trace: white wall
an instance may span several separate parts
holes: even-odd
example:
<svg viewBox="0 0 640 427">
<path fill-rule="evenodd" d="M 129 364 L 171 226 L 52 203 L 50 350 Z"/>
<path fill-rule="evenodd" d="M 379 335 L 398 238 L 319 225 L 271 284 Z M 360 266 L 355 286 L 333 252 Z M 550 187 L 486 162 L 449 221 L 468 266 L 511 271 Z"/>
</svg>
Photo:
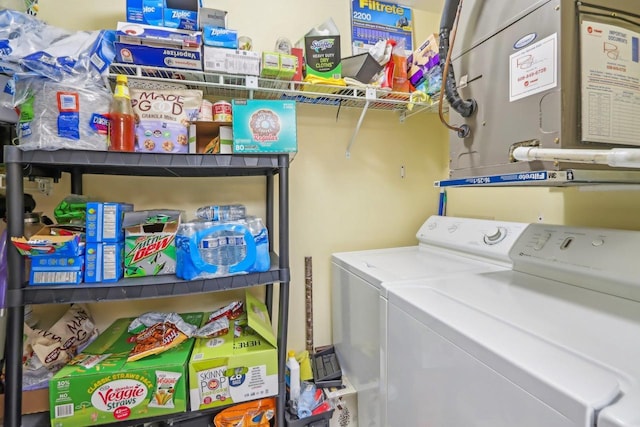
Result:
<svg viewBox="0 0 640 427">
<path fill-rule="evenodd" d="M 304 349 L 304 258 L 311 255 L 313 262 L 314 305 L 314 337 L 316 345 L 329 344 L 331 339 L 330 296 L 330 253 L 341 251 L 414 244 L 416 230 L 428 216 L 436 213 L 438 195 L 432 182 L 445 176 L 448 155 L 445 129 L 438 124 L 436 115 L 425 113 L 414 115 L 402 123 L 394 112 L 368 112 L 348 160 L 344 154 L 359 117 L 360 110 L 342 109 L 336 119 L 337 108 L 299 105 L 298 112 L 299 151 L 290 166 L 290 189 L 291 281 L 289 347 L 297 350 Z M 261 178 L 220 179 L 180 179 L 91 176 L 85 180 L 85 193 L 105 198 L 133 202 L 137 208 L 164 207 L 179 207 L 189 212 L 206 203 L 245 202 L 251 212 L 262 215 L 264 187 Z M 298 0 L 227 0 L 205 1 L 205 6 L 229 10 L 229 25 L 252 38 L 255 50 L 272 49 L 276 39 L 283 36 L 295 41 L 309 29 L 332 16 L 342 34 L 342 50 L 350 54 L 349 1 L 333 0 L 312 3 Z M 41 18 L 53 25 L 74 29 L 113 28 L 118 20 L 124 20 L 124 0 L 105 2 L 94 0 L 45 0 L 41 3 Z M 118 302 L 93 304 L 92 309 L 100 325 L 104 326 L 116 317 L 133 314 L 149 309 L 178 310 L 202 310 L 215 308 L 239 294 L 224 293 L 151 301 Z M 438 14 L 415 11 L 417 44 L 437 29 Z M 66 177 L 49 198 L 39 197 L 39 209 L 48 211 L 69 191 Z M 60 308 L 48 306 L 40 310 L 56 310 Z M 405 178 L 400 177 L 401 166 L 405 171 Z"/>
</svg>

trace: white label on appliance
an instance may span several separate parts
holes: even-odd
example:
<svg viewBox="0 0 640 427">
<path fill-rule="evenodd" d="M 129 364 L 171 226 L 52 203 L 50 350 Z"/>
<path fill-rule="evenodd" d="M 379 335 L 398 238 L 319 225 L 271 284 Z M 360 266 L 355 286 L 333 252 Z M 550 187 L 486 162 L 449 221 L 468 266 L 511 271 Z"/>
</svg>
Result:
<svg viewBox="0 0 640 427">
<path fill-rule="evenodd" d="M 582 85 L 582 141 L 635 145 L 640 145 L 640 74 L 639 42 L 640 34 L 623 27 L 587 21 L 582 21 L 580 32 L 582 67 L 581 81 Z"/>
<path fill-rule="evenodd" d="M 557 34 L 555 33 L 511 55 L 510 56 L 510 102 L 518 100 L 553 88 L 557 86 Z"/>
</svg>

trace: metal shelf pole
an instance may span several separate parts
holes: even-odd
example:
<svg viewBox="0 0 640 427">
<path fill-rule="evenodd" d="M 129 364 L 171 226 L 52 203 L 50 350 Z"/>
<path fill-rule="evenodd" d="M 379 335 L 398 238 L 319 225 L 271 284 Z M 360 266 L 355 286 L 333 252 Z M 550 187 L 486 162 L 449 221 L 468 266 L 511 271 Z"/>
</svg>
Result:
<svg viewBox="0 0 640 427">
<path fill-rule="evenodd" d="M 22 293 L 19 293 L 20 297 L 8 310 L 6 342 L 6 371 L 4 427 L 19 427 L 21 423 L 22 393 L 22 364 L 24 307 L 22 303 Z M 7 183 L 6 193 L 7 207 L 7 292 L 19 290 L 23 287 L 24 261 L 22 257 L 10 243 L 10 237 L 21 237 L 24 231 L 23 214 L 24 210 L 23 203 L 23 186 L 22 165 L 18 163 L 6 163 Z"/>
</svg>

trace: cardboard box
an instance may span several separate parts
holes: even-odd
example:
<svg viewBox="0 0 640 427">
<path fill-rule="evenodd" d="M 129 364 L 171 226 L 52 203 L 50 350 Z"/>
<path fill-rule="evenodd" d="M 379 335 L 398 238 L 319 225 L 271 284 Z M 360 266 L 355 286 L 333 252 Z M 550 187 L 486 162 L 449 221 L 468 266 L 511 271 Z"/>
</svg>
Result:
<svg viewBox="0 0 640 427">
<path fill-rule="evenodd" d="M 54 225 L 52 226 L 44 226 L 29 239 L 22 237 L 12 237 L 11 240 L 13 244 L 22 255 L 32 257 L 56 255 L 54 256 L 71 257 L 83 254 L 82 237 L 84 229 L 80 227 Z"/>
<path fill-rule="evenodd" d="M 291 54 L 296 57 L 297 61 L 296 68 L 294 75 L 292 79 L 294 81 L 302 81 L 304 77 L 304 49 L 296 47 L 292 47 Z"/>
<path fill-rule="evenodd" d="M 126 18 L 127 22 L 158 26 L 162 26 L 164 18 L 164 0 L 126 0 Z"/>
<path fill-rule="evenodd" d="M 411 84 L 415 87 L 424 81 L 426 73 L 439 64 L 439 51 L 438 34 L 431 34 L 409 57 L 407 61 L 408 65 L 408 77 Z"/>
<path fill-rule="evenodd" d="M 202 56 L 201 52 L 202 38 L 201 33 L 176 29 L 138 24 L 124 23 L 120 22 L 117 27 L 115 44 L 116 52 L 116 61 L 121 63 L 154 66 L 158 67 L 177 68 L 202 70 Z"/>
<path fill-rule="evenodd" d="M 270 322 L 266 306 L 247 291 L 245 305 L 248 326 L 251 331 L 247 329 L 238 338 L 234 334 L 234 328 L 231 327 L 226 335 L 210 339 L 197 339 L 189 363 L 190 409 L 196 410 L 221 406 L 277 395 L 278 387 L 277 343 Z"/>
<path fill-rule="evenodd" d="M 297 58 L 293 55 L 284 54 L 280 52 L 263 52 L 262 57 L 261 76 L 267 78 L 283 80 L 292 80 L 297 70 Z"/>
<path fill-rule="evenodd" d="M 125 231 L 124 277 L 136 277 L 151 276 L 175 273 L 176 263 L 176 249 L 174 245 L 175 236 L 181 221 L 181 211 L 173 210 L 150 210 L 142 211 L 125 212 L 123 223 Z"/>
<path fill-rule="evenodd" d="M 85 238 L 87 243 L 102 242 L 120 242 L 124 240 L 124 232 L 122 228 L 122 221 L 125 212 L 133 211 L 133 205 L 128 203 L 106 202 L 88 202 L 86 209 L 86 231 Z"/>
<path fill-rule="evenodd" d="M 296 101 L 266 100 L 233 100 L 233 153 L 280 153 L 297 152 Z"/>
<path fill-rule="evenodd" d="M 59 256 L 55 255 L 47 255 L 31 257 L 29 280 L 29 285 L 60 285 L 79 284 L 83 282 L 84 260 L 84 255 L 74 256 Z"/>
<path fill-rule="evenodd" d="M 253 75 L 258 76 L 260 72 L 260 64 L 261 60 L 259 52 L 245 51 L 239 51 L 237 50 L 205 46 L 203 47 L 204 61 L 203 67 L 205 71 L 220 73 L 248 75 Z"/>
<path fill-rule="evenodd" d="M 354 427 L 358 426 L 357 399 L 357 392 L 346 376 L 342 376 L 343 387 L 332 387 L 323 389 L 326 399 L 331 400 L 335 411 L 330 419 L 329 427 Z"/>
<path fill-rule="evenodd" d="M 189 151 L 190 154 L 230 154 L 232 145 L 232 136 L 231 123 L 213 122 L 196 122 L 190 126 L 190 132 L 195 132 L 195 138 L 190 138 Z"/>
<path fill-rule="evenodd" d="M 107 242 L 87 242 L 85 250 L 85 262 L 84 283 L 115 282 L 119 280 L 123 277 L 123 270 L 124 242 L 113 243 Z"/>
<path fill-rule="evenodd" d="M 304 40 L 306 71 L 306 76 L 317 76 L 325 78 L 333 78 L 338 79 L 342 77 L 341 64 L 340 36 L 337 35 L 333 36 L 305 36 Z"/>
<path fill-rule="evenodd" d="M 49 392 L 48 388 L 43 388 L 45 389 L 31 390 L 22 392 L 22 409 L 21 413 L 24 415 L 37 413 L 41 412 L 45 412 L 49 410 Z M 3 422 L 4 412 L 4 394 L 0 394 L 0 422 Z"/>
<path fill-rule="evenodd" d="M 226 11 L 211 8 L 201 7 L 199 13 L 199 28 L 202 29 L 206 26 L 222 28 L 227 28 L 227 16 L 228 12 Z"/>
<path fill-rule="evenodd" d="M 83 427 L 183 412 L 187 410 L 187 365 L 194 340 L 190 339 L 162 353 L 132 362 L 127 362 L 128 355 L 136 343 L 128 341 L 131 336 L 126 330 L 133 318 L 124 318 L 117 320 L 80 354 L 58 372 L 49 382 L 51 425 L 58 427 Z M 164 393 L 162 387 L 158 388 L 159 378 L 161 385 L 166 372 L 178 378 L 169 391 L 173 396 L 165 405 L 159 405 L 153 396 Z M 199 325 L 202 321 L 203 313 L 190 313 L 181 315 L 188 323 Z"/>
<path fill-rule="evenodd" d="M 203 26 L 203 42 L 205 46 L 233 49 L 238 49 L 238 34 L 236 30 L 207 26 Z"/>
</svg>

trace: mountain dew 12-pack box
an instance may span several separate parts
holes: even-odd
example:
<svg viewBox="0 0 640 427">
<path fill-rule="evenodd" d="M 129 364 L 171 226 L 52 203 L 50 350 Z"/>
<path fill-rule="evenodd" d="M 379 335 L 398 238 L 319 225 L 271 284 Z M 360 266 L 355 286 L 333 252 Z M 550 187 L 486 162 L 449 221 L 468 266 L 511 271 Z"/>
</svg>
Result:
<svg viewBox="0 0 640 427">
<path fill-rule="evenodd" d="M 57 373 L 49 382 L 51 427 L 83 427 L 179 413 L 187 410 L 188 362 L 195 339 L 186 339 L 163 352 L 132 361 L 132 355 L 140 344 L 128 330 L 133 318 L 123 318 L 116 321 L 79 355 Z M 197 327 L 202 323 L 203 313 L 188 313 L 179 315 L 186 322 Z"/>
<path fill-rule="evenodd" d="M 149 210 L 141 211 L 124 212 L 123 226 L 125 234 L 124 277 L 134 277 L 151 276 L 167 274 L 175 274 L 176 268 L 176 250 L 174 242 L 177 231 L 181 221 L 181 211 L 175 210 Z"/>
</svg>

